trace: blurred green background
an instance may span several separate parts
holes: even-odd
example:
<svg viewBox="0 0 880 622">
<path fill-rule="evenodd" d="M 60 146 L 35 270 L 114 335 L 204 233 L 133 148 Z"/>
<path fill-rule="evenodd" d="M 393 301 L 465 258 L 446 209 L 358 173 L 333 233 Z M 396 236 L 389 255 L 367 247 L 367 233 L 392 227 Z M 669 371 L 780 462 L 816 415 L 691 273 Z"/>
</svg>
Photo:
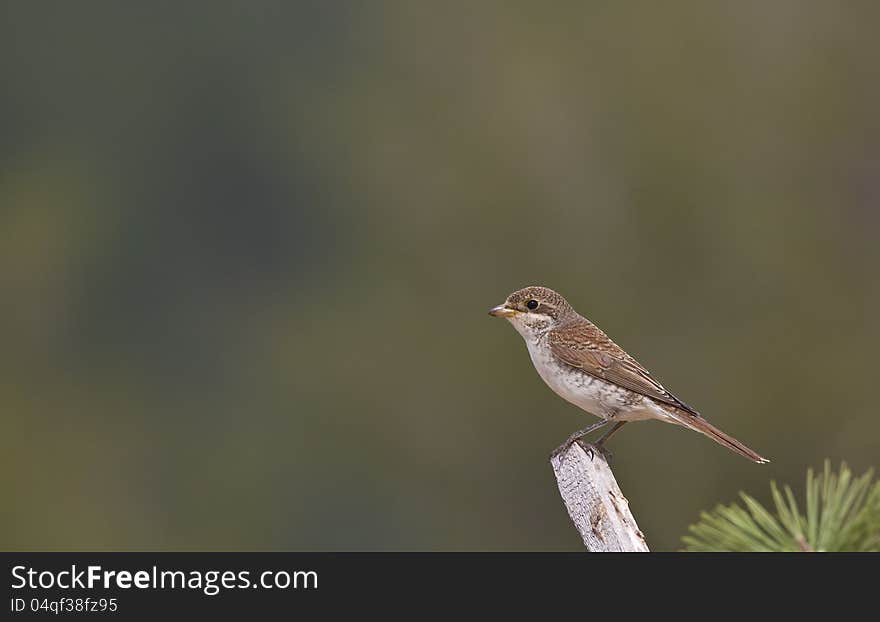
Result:
<svg viewBox="0 0 880 622">
<path fill-rule="evenodd" d="M 877 365 L 880 305 L 880 74 L 880 5 L 817 2 L 367 3 L 350 2 L 4 3 L 0 20 L 0 422 L 2 426 L 0 545 L 3 549 L 583 550 L 561 504 L 547 456 L 570 432 L 594 421 L 544 387 L 514 329 L 485 314 L 515 288 L 538 283 L 554 287 L 708 419 L 774 461 L 759 468 L 693 432 L 649 422 L 628 426 L 612 443 L 617 478 L 652 549 L 675 549 L 698 512 L 747 489 L 766 502 L 769 478 L 801 485 L 806 467 L 844 458 L 859 472 L 878 463 Z"/>
</svg>

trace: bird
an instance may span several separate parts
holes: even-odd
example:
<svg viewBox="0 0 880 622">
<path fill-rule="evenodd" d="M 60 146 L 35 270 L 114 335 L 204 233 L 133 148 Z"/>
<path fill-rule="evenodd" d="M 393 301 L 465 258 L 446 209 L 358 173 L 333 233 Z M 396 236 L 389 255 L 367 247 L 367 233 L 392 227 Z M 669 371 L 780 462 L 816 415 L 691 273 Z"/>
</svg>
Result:
<svg viewBox="0 0 880 622">
<path fill-rule="evenodd" d="M 693 408 L 667 390 L 637 361 L 609 338 L 602 330 L 580 314 L 557 291 L 541 286 L 529 286 L 511 293 L 503 303 L 488 310 L 491 316 L 507 319 L 524 339 L 533 364 L 540 377 L 559 396 L 590 414 L 599 417 L 600 421 L 574 433 L 552 453 L 552 457 L 563 456 L 573 444 L 589 433 L 608 424 L 613 425 L 593 446 L 604 452 L 604 443 L 628 421 L 657 420 L 681 426 L 701 433 L 734 452 L 758 464 L 770 462 L 741 442 L 712 425 Z"/>
</svg>

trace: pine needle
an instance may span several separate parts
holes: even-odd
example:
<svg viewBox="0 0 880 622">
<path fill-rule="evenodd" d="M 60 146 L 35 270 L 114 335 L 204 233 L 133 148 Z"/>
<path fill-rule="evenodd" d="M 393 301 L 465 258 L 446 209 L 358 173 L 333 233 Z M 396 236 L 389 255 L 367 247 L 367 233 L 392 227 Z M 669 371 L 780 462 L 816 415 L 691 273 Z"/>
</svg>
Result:
<svg viewBox="0 0 880 622">
<path fill-rule="evenodd" d="M 806 475 L 805 513 L 801 513 L 796 499 L 790 487 L 785 485 L 782 494 L 774 481 L 770 483 L 775 515 L 752 497 L 741 492 L 740 496 L 745 508 L 735 503 L 729 506 L 719 505 L 710 512 L 701 512 L 699 522 L 689 527 L 689 534 L 682 538 L 686 551 L 805 551 L 880 551 L 880 481 L 872 483 L 873 469 L 854 479 L 848 465 L 842 463 L 838 473 L 832 473 L 830 461 L 826 460 L 822 471 L 817 477 L 811 468 Z"/>
</svg>

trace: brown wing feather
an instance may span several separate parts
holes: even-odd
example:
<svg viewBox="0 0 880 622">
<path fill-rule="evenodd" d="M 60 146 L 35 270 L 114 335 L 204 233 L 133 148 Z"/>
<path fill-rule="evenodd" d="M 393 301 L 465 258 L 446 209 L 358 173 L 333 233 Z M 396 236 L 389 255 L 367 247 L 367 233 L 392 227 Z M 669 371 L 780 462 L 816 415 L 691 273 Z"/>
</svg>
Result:
<svg viewBox="0 0 880 622">
<path fill-rule="evenodd" d="M 548 342 L 554 355 L 566 364 L 582 370 L 587 373 L 658 401 L 671 405 L 698 416 L 697 412 L 670 393 L 658 382 L 652 378 L 649 372 L 617 345 L 600 330 L 585 319 L 549 332 Z"/>
</svg>

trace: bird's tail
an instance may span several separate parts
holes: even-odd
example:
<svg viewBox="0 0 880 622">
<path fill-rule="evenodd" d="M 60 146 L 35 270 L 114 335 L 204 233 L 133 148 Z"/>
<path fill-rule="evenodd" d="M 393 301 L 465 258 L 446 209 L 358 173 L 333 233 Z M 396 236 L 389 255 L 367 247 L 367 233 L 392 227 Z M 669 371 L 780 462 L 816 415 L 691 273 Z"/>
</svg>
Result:
<svg viewBox="0 0 880 622">
<path fill-rule="evenodd" d="M 689 413 L 683 413 L 677 412 L 673 416 L 679 424 L 701 433 L 734 452 L 759 464 L 767 463 L 770 461 L 763 457 L 739 441 L 714 426 L 705 419 L 700 416 L 695 416 Z"/>
</svg>

